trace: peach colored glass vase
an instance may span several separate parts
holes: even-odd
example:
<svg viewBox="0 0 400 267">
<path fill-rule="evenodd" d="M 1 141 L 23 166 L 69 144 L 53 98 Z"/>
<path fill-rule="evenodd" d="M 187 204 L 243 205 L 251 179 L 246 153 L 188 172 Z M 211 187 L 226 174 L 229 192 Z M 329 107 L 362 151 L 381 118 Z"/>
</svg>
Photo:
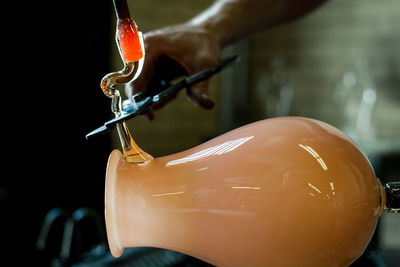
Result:
<svg viewBox="0 0 400 267">
<path fill-rule="evenodd" d="M 116 150 L 111 153 L 108 164 L 106 178 L 106 224 L 110 248 L 113 255 L 118 258 L 125 248 L 142 246 L 164 248 L 188 254 L 218 266 L 347 266 L 361 255 L 373 235 L 379 217 L 384 207 L 386 194 L 366 157 L 354 143 L 338 129 L 317 120 L 295 117 L 286 117 L 259 121 L 234 130 L 196 147 L 180 153 L 152 159 L 143 164 L 132 164 L 123 160 L 120 152 Z"/>
</svg>

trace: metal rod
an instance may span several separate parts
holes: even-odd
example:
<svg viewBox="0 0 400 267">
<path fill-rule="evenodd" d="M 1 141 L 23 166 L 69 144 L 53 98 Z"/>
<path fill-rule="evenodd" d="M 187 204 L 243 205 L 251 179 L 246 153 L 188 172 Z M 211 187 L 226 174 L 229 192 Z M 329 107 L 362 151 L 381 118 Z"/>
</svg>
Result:
<svg viewBox="0 0 400 267">
<path fill-rule="evenodd" d="M 121 19 L 130 18 L 129 8 L 128 7 L 127 0 L 113 0 L 113 3 L 115 11 L 117 18 L 117 19 Z"/>
</svg>

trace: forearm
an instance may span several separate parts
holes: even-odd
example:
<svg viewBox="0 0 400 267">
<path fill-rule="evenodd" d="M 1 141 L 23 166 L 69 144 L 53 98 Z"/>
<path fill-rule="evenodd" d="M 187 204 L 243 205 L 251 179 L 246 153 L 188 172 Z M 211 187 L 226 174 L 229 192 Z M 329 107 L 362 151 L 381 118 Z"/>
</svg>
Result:
<svg viewBox="0 0 400 267">
<path fill-rule="evenodd" d="M 159 89 L 160 80 L 172 80 L 184 74 L 194 74 L 216 64 L 219 58 L 221 47 L 254 33 L 297 18 L 309 12 L 327 0 L 216 0 L 212 6 L 188 22 L 167 27 L 149 32 L 144 35 L 144 41 L 146 52 L 142 74 L 132 83 L 127 86 L 127 93 L 130 97 L 134 93 Z M 196 105 L 206 109 L 212 108 L 213 102 L 208 96 L 208 80 L 194 85 L 187 89 L 187 94 L 190 100 Z M 153 110 L 147 114 L 149 118 L 153 118 Z M 170 100 L 159 106 L 160 107 Z"/>
<path fill-rule="evenodd" d="M 300 17 L 314 9 L 327 0 L 217 0 L 212 6 L 192 19 L 189 24 L 205 29 L 213 34 L 214 37 L 222 47 L 246 36 L 295 19 Z"/>
</svg>

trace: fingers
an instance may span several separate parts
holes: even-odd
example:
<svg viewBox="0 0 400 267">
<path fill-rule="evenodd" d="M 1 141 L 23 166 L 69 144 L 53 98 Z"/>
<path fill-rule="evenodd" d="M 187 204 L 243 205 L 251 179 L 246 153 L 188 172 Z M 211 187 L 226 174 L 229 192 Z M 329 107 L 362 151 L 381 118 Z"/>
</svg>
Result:
<svg viewBox="0 0 400 267">
<path fill-rule="evenodd" d="M 187 95 L 189 99 L 193 104 L 193 105 L 206 109 L 212 109 L 214 106 L 214 101 L 209 97 L 208 92 L 208 87 L 209 81 L 207 80 L 198 83 L 194 85 L 187 89 Z"/>
<path fill-rule="evenodd" d="M 148 112 L 144 114 L 147 119 L 151 121 L 154 120 L 154 111 L 151 107 Z"/>
<path fill-rule="evenodd" d="M 146 54 L 142 74 L 133 82 L 129 83 L 125 86 L 126 94 L 129 98 L 140 91 L 148 95 L 153 95 L 159 92 L 162 88 L 159 81 L 171 81 L 185 74 L 192 75 L 208 68 L 216 64 L 219 57 L 219 47 L 211 37 L 206 32 L 191 29 L 186 27 L 179 26 L 175 27 L 171 27 L 148 33 L 144 35 L 144 41 Z M 194 105 L 206 109 L 213 109 L 214 103 L 208 95 L 208 89 L 209 81 L 205 80 L 186 89 L 188 98 Z M 154 111 L 162 107 L 175 98 L 175 96 L 169 98 L 158 104 L 145 116 L 152 120 L 154 117 Z"/>
<path fill-rule="evenodd" d="M 196 106 L 206 109 L 212 109 L 214 106 L 214 102 L 209 96 L 209 79 L 207 79 L 191 86 L 191 87 L 187 89 L 187 95 L 190 101 Z M 198 54 L 198 56 L 193 58 L 194 62 L 190 66 L 188 69 L 188 73 L 191 75 L 204 70 L 213 66 L 218 63 L 218 58 L 215 54 L 210 53 L 206 54 Z"/>
<path fill-rule="evenodd" d="M 150 55 L 144 58 L 143 68 L 142 72 L 135 81 L 125 84 L 125 91 L 126 95 L 130 98 L 135 94 L 139 92 L 145 92 L 148 85 L 153 75 L 154 71 L 154 64 L 152 61 L 152 56 Z"/>
</svg>

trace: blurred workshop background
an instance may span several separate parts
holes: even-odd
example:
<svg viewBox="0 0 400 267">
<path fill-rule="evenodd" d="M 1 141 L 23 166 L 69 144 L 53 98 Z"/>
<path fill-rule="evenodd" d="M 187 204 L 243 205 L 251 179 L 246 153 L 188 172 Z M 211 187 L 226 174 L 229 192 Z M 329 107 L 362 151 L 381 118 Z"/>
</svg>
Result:
<svg viewBox="0 0 400 267">
<path fill-rule="evenodd" d="M 98 224 L 103 230 L 104 176 L 109 151 L 120 146 L 115 133 L 86 141 L 84 135 L 111 117 L 110 104 L 99 88 L 100 79 L 107 73 L 121 69 L 122 65 L 114 39 L 115 18 L 111 1 L 82 1 L 39 6 L 32 3 L 23 12 L 17 3 L 8 3 L 9 9 L 19 11 L 18 19 L 1 18 L 5 43 L 1 82 L 2 89 L 1 123 L 4 157 L 2 167 L 3 173 L 0 183 L 2 258 L 18 262 L 39 262 L 53 265 L 60 264 L 64 226 L 60 221 L 51 231 L 62 229 L 46 242 L 52 247 L 45 248 L 42 223 L 49 217 L 88 217 L 87 225 Z M 279 116 L 305 116 L 325 121 L 341 129 L 355 140 L 372 161 L 377 175 L 384 182 L 400 180 L 400 2 L 396 0 L 375 1 L 371 0 L 331 0 L 313 13 L 299 20 L 251 37 L 224 49 L 223 56 L 238 54 L 240 62 L 211 79 L 211 95 L 217 105 L 208 112 L 192 106 L 182 92 L 175 101 L 156 113 L 154 122 L 141 117 L 130 120 L 129 126 L 138 145 L 153 156 L 161 156 L 185 150 L 239 126 L 262 119 Z M 131 14 L 142 32 L 186 21 L 210 5 L 212 0 L 191 1 L 183 0 L 158 1 L 154 0 L 138 1 L 128 0 Z M 383 214 L 374 241 L 381 249 L 381 256 L 387 266 L 400 266 L 400 215 Z M 103 240 L 100 233 L 92 232 L 95 227 L 89 226 L 92 240 L 80 246 L 86 251 Z M 77 248 L 62 256 L 78 255 Z M 81 257 L 75 256 L 68 263 L 80 261 Z M 105 249 L 97 248 L 100 255 Z M 21 257 L 21 250 L 28 256 Z"/>
<path fill-rule="evenodd" d="M 187 101 L 185 94 L 181 93 L 176 102 L 157 112 L 155 120 L 151 123 L 144 118 L 133 119 L 129 124 L 137 141 L 145 151 L 157 156 L 167 155 L 187 149 L 229 130 L 254 121 L 277 116 L 306 116 L 327 122 L 341 129 L 357 143 L 372 161 L 377 175 L 386 183 L 400 178 L 400 2 L 396 0 L 375 1 L 371 0 L 331 0 L 311 14 L 299 20 L 254 36 L 224 49 L 223 56 L 237 54 L 241 58 L 239 63 L 211 80 L 211 94 L 216 103 L 214 110 L 206 111 L 195 108 Z M 155 0 L 142 1 L 129 1 L 130 9 L 137 23 L 143 32 L 186 21 L 211 4 L 212 0 L 192 2 L 189 6 L 186 1 L 178 0 L 161 3 Z M 400 266 L 400 216 L 384 213 L 380 222 L 376 238 L 387 266 Z M 113 69 L 122 67 L 118 52 L 114 46 L 112 61 Z"/>
</svg>

